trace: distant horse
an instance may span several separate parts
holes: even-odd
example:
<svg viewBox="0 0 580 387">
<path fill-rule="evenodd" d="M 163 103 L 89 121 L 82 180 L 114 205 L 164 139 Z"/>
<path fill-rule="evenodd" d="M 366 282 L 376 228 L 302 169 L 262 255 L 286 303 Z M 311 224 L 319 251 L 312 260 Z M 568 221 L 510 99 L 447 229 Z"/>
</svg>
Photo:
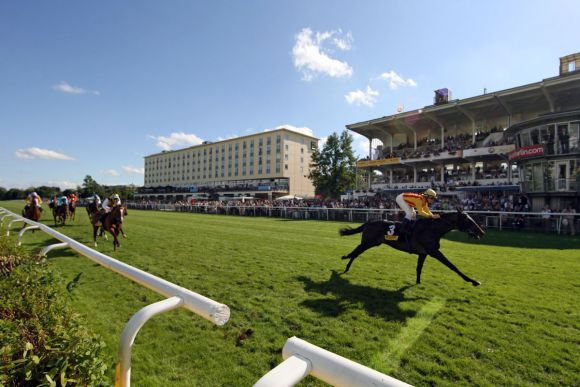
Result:
<svg viewBox="0 0 580 387">
<path fill-rule="evenodd" d="M 458 274 L 461 278 L 475 286 L 479 286 L 480 282 L 470 278 L 464 274 L 446 258 L 440 250 L 440 239 L 451 230 L 456 229 L 467 233 L 472 237 L 479 239 L 485 234 L 483 230 L 471 216 L 461 210 L 456 212 L 442 214 L 439 219 L 424 219 L 418 220 L 414 228 L 413 233 L 409 241 L 398 237 L 399 223 L 380 221 L 369 221 L 355 229 L 345 228 L 339 231 L 341 236 L 362 233 L 362 241 L 352 252 L 341 259 L 350 259 L 344 272 L 346 273 L 355 259 L 366 250 L 384 243 L 398 250 L 418 255 L 418 262 L 416 272 L 416 284 L 420 283 L 421 273 L 426 257 L 430 255 Z"/>
<path fill-rule="evenodd" d="M 59 224 L 64 225 L 66 221 L 66 219 L 68 215 L 68 206 L 65 204 L 63 204 L 59 206 L 52 205 L 52 211 L 55 223 L 55 226 Z"/>
<path fill-rule="evenodd" d="M 72 200 L 71 200 L 68 206 L 69 218 L 73 221 L 75 220 L 76 208 L 76 202 Z"/>
<path fill-rule="evenodd" d="M 127 205 L 122 206 L 115 206 L 105 217 L 101 222 L 100 219 L 100 213 L 98 212 L 92 214 L 91 222 L 93 226 L 93 233 L 94 245 L 96 248 L 97 244 L 96 239 L 99 228 L 101 228 L 101 236 L 103 231 L 107 231 L 112 234 L 114 239 L 113 244 L 114 250 L 121 246 L 118 237 L 119 234 L 122 230 L 122 225 L 124 217 L 127 213 Z"/>
<path fill-rule="evenodd" d="M 38 222 L 40 220 L 41 216 L 41 207 L 35 203 L 32 203 L 27 206 L 23 212 L 25 218 Z"/>
</svg>

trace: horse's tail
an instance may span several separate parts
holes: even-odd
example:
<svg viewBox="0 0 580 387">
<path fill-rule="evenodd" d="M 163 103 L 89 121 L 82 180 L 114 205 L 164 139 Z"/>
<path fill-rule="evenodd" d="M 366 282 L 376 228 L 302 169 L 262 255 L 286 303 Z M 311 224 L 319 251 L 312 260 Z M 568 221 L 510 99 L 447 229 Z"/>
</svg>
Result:
<svg viewBox="0 0 580 387">
<path fill-rule="evenodd" d="M 361 233 L 364 229 L 366 225 L 366 223 L 354 229 L 349 227 L 345 228 L 339 230 L 339 234 L 342 236 L 355 235 L 353 234 Z"/>
</svg>

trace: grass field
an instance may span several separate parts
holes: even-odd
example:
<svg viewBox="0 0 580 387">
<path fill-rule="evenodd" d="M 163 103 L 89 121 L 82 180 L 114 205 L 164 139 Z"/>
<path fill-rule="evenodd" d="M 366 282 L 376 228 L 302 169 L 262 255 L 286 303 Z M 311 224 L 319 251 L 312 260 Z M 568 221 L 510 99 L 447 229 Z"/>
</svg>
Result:
<svg viewBox="0 0 580 387">
<path fill-rule="evenodd" d="M 468 240 L 466 235 L 453 231 L 442 242 L 442 250 L 458 268 L 483 284 L 476 289 L 432 258 L 426 259 L 421 285 L 414 285 L 416 257 L 384 246 L 369 250 L 356 260 L 347 275 L 340 275 L 346 263 L 339 258 L 357 246 L 360 236 L 339 237 L 337 231 L 344 223 L 139 211 L 130 211 L 124 227 L 128 235 L 118 252 L 113 252 L 112 242 L 101 242 L 96 250 L 230 306 L 232 319 L 223 327 L 217 327 L 186 310 L 172 311 L 153 318 L 138 334 L 133 351 L 132 381 L 134 386 L 249 386 L 282 361 L 281 350 L 287 338 L 295 336 L 414 385 L 525 386 L 573 386 L 580 380 L 580 331 L 578 309 L 580 298 L 580 239 L 550 235 L 490 231 L 482 241 Z M 119 336 L 126 321 L 140 308 L 162 298 L 70 251 L 60 250 L 49 253 L 49 262 L 69 280 L 82 273 L 73 303 L 108 346 L 112 378 Z M 56 229 L 90 246 L 92 236 L 86 213 L 80 207 L 76 222 Z M 37 251 L 51 239 L 39 232 L 25 235 L 23 246 Z M 22 202 L 0 202 L 0 206 L 19 214 Z M 301 386 L 324 385 L 313 378 L 307 378 Z M 249 328 L 254 333 L 243 341 L 238 337 Z M 42 222 L 54 225 L 45 210 Z"/>
</svg>

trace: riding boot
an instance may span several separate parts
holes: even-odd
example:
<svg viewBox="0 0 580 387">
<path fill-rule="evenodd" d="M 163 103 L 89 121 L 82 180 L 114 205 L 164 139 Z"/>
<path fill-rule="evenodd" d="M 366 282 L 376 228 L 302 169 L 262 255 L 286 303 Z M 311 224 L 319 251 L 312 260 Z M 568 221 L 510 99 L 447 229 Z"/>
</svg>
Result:
<svg viewBox="0 0 580 387">
<path fill-rule="evenodd" d="M 411 233 L 412 229 L 413 221 L 410 220 L 406 218 L 404 218 L 401 224 L 400 228 L 399 233 L 402 239 L 407 243 L 407 247 L 410 252 L 411 250 Z"/>
<path fill-rule="evenodd" d="M 412 221 L 406 218 L 403 218 L 402 222 L 401 223 L 399 231 L 399 235 L 405 238 L 407 238 L 407 235 L 410 229 L 411 222 Z"/>
</svg>

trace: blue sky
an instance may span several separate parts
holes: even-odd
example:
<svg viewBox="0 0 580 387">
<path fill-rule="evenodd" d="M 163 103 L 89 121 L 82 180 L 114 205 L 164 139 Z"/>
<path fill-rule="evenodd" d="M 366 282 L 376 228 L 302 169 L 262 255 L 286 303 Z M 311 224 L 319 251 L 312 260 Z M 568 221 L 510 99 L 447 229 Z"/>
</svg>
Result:
<svg viewBox="0 0 580 387">
<path fill-rule="evenodd" d="M 559 57 L 580 51 L 578 27 L 579 1 L 300 1 L 38 1 L 0 1 L 0 185 L 7 188 L 52 185 L 68 188 L 80 185 L 86 174 L 103 184 L 143 184 L 143 157 L 167 149 L 180 149 L 206 140 L 214 141 L 286 126 L 323 138 L 349 124 L 396 113 L 397 106 L 409 110 L 432 104 L 433 90 L 444 87 L 451 89 L 455 98 L 463 98 L 530 83 L 557 75 Z M 368 146 L 359 136 L 354 144 L 361 155 Z"/>
</svg>

